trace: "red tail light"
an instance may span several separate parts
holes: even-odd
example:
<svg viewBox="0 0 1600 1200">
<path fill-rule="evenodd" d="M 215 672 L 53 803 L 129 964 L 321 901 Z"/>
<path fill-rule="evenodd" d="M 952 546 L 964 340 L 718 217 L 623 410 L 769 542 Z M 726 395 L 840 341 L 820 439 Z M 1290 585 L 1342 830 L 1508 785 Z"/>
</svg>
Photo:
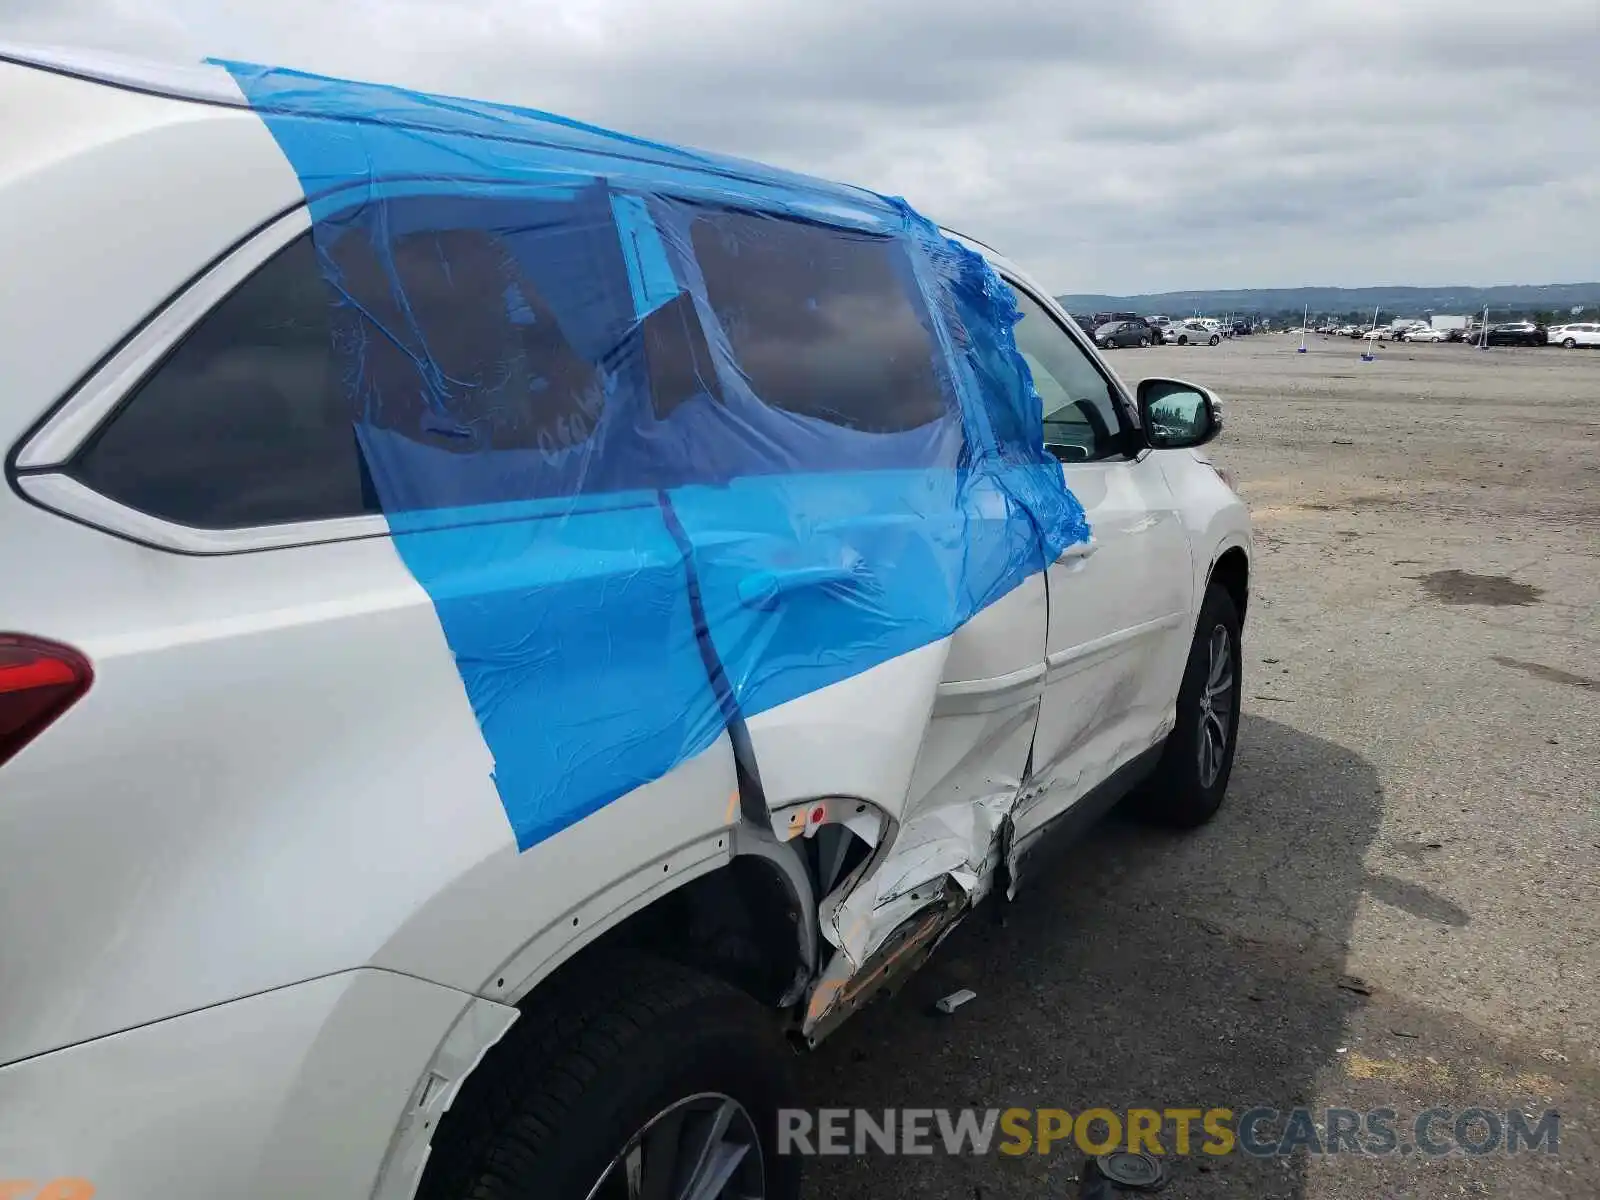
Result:
<svg viewBox="0 0 1600 1200">
<path fill-rule="evenodd" d="M 85 694 L 94 676 L 88 659 L 70 647 L 22 635 L 0 634 L 0 764 L 4 764 Z"/>
</svg>

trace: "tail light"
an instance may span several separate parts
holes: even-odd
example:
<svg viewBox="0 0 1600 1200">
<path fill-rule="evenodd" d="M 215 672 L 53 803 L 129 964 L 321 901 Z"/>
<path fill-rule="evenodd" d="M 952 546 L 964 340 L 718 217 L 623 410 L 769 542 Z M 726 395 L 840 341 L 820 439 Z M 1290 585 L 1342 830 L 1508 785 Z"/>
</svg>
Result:
<svg viewBox="0 0 1600 1200">
<path fill-rule="evenodd" d="M 0 765 L 4 764 L 76 702 L 88 689 L 94 676 L 90 662 L 81 653 L 63 645 L 22 635 L 0 634 Z"/>
</svg>

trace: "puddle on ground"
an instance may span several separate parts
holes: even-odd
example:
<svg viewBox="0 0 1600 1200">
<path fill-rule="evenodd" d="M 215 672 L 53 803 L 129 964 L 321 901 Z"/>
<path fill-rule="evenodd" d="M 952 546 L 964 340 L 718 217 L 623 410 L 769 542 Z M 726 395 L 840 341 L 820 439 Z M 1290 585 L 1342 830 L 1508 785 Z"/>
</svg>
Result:
<svg viewBox="0 0 1600 1200">
<path fill-rule="evenodd" d="M 1424 590 L 1443 603 L 1455 605 L 1518 606 L 1536 604 L 1542 596 L 1542 589 L 1499 575 L 1480 575 L 1452 569 L 1434 572 L 1419 578 Z"/>
</svg>

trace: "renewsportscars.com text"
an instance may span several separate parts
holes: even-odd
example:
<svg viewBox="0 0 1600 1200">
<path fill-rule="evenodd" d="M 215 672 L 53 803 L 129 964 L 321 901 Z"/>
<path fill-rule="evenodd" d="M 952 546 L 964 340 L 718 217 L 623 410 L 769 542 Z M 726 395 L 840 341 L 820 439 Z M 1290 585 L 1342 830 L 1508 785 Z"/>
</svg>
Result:
<svg viewBox="0 0 1600 1200">
<path fill-rule="evenodd" d="M 1404 1119 L 1395 1109 L 1299 1108 L 1284 1110 L 1259 1106 L 1237 1111 L 1231 1108 L 1092 1108 L 1074 1112 L 1057 1108 L 959 1109 L 786 1109 L 779 1112 L 778 1143 L 780 1154 L 817 1155 L 883 1154 L 928 1155 L 1048 1154 L 1073 1148 L 1093 1156 L 1121 1149 L 1160 1155 L 1226 1155 L 1241 1153 L 1259 1157 L 1286 1156 L 1299 1151 L 1317 1155 L 1409 1155 L 1558 1153 L 1560 1116 L 1554 1109 L 1533 1115 L 1519 1110 L 1429 1108 Z"/>
</svg>

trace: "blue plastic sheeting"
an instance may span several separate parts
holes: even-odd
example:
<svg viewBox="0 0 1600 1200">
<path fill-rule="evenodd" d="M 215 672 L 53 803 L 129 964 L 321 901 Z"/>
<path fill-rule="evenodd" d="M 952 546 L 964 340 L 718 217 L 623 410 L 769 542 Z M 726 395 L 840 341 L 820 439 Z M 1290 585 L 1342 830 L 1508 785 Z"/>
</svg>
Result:
<svg viewBox="0 0 1600 1200">
<path fill-rule="evenodd" d="M 226 63 L 299 175 L 311 208 L 316 254 L 339 297 L 336 338 L 364 460 L 402 558 L 431 598 L 495 763 L 495 781 L 520 848 L 530 847 L 709 746 L 728 725 L 949 635 L 1088 533 L 1083 513 L 1044 447 L 1040 403 L 1011 333 L 1018 316 L 1011 292 L 987 264 L 897 199 L 605 132 L 543 113 Z"/>
</svg>

